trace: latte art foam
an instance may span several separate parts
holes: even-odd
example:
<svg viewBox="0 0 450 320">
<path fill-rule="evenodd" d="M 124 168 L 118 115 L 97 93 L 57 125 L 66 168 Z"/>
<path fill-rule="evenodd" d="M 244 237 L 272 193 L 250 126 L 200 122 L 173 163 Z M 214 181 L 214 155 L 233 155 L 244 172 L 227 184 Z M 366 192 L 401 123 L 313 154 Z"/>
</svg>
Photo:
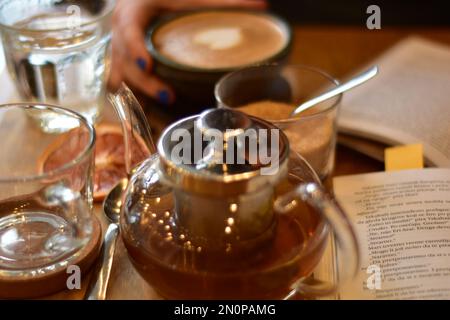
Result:
<svg viewBox="0 0 450 320">
<path fill-rule="evenodd" d="M 162 56 L 179 64 L 192 67 L 206 69 L 213 69 L 234 68 L 262 62 L 274 56 L 287 46 L 289 37 L 287 27 L 271 16 L 263 14 L 256 14 L 247 12 L 231 11 L 213 11 L 196 13 L 184 16 L 168 22 L 159 27 L 153 35 L 152 40 L 155 48 Z"/>
<path fill-rule="evenodd" d="M 209 29 L 203 30 L 197 33 L 194 37 L 194 41 L 196 44 L 208 46 L 210 50 L 225 50 L 234 47 L 238 46 L 242 41 L 242 31 L 238 28 L 217 28 L 215 29 Z"/>
</svg>

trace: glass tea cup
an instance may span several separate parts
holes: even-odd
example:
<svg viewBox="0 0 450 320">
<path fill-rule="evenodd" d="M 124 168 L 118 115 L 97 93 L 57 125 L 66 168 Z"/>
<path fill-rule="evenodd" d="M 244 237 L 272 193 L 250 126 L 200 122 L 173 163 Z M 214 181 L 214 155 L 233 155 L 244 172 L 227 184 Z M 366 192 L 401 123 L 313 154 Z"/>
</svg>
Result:
<svg viewBox="0 0 450 320">
<path fill-rule="evenodd" d="M 95 134 L 93 126 L 81 116 L 69 110 L 42 104 L 11 104 L 0 106 L 0 150 L 0 226 L 0 284 L 44 276 L 65 268 L 79 259 L 82 249 L 88 244 L 94 233 L 94 222 L 92 212 L 93 198 L 92 194 L 93 186 L 92 178 L 93 174 Z M 41 112 L 56 117 L 70 118 L 74 128 L 64 133 L 44 133 L 29 116 L 30 112 L 39 116 Z M 3 291 L 0 296 L 8 293 Z"/>
<path fill-rule="evenodd" d="M 338 81 L 326 73 L 313 67 L 298 65 L 260 65 L 243 69 L 230 73 L 222 78 L 215 86 L 215 97 L 219 108 L 235 108 L 246 113 L 271 122 L 283 130 L 287 136 L 292 150 L 302 155 L 309 163 L 317 173 L 323 182 L 332 172 L 334 165 L 337 130 L 337 118 L 341 95 L 321 103 L 309 110 L 294 118 L 289 118 L 290 112 L 298 105 L 338 85 Z"/>
<path fill-rule="evenodd" d="M 80 113 L 93 123 L 100 115 L 104 104 L 108 61 L 108 51 L 111 34 L 111 21 L 115 0 L 68 1 L 6 0 L 0 3 L 0 27 L 7 67 L 22 100 L 60 105 Z M 69 118 L 61 125 L 62 118 L 52 118 L 50 114 L 40 113 L 32 115 L 45 131 L 54 131 L 56 126 L 62 130 L 73 128 Z"/>
</svg>

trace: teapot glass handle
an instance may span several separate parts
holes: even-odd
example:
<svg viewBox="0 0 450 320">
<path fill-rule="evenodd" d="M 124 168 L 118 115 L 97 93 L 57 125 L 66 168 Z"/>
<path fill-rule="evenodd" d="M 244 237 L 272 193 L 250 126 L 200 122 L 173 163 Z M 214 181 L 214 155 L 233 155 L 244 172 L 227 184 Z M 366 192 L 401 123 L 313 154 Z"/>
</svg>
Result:
<svg viewBox="0 0 450 320">
<path fill-rule="evenodd" d="M 128 175 L 131 175 L 136 166 L 153 154 L 156 153 L 156 148 L 151 134 L 151 130 L 145 114 L 141 106 L 131 90 L 127 87 L 125 83 L 122 83 L 116 93 L 108 93 L 108 98 L 120 120 L 125 141 L 125 163 Z M 136 145 L 136 149 L 132 147 Z M 140 150 L 140 152 L 136 152 L 136 150 Z"/>
<path fill-rule="evenodd" d="M 354 277 L 359 267 L 359 249 L 358 244 L 354 230 L 349 221 L 348 217 L 335 200 L 320 186 L 316 183 L 303 183 L 293 190 L 277 198 L 275 202 L 275 209 L 281 213 L 287 213 L 294 208 L 299 200 L 306 202 L 323 215 L 333 231 L 338 244 L 340 260 L 345 262 L 345 268 L 339 269 L 339 274 L 335 283 L 316 281 L 308 282 L 305 278 L 298 281 L 293 289 L 284 299 L 290 299 L 297 293 L 310 297 L 315 297 L 326 296 L 335 293 L 342 283 Z"/>
</svg>

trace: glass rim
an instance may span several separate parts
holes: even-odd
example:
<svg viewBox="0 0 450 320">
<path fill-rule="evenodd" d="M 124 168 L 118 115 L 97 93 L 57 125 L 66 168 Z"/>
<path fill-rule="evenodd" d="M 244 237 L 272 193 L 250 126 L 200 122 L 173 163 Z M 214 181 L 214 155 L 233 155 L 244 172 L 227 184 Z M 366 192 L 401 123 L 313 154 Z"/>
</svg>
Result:
<svg viewBox="0 0 450 320">
<path fill-rule="evenodd" d="M 3 23 L 3 22 L 0 18 L 0 28 L 6 29 L 10 31 L 29 33 L 43 33 L 60 32 L 72 30 L 68 27 L 63 27 L 47 29 L 38 29 L 30 28 L 16 27 L 12 25 Z M 78 26 L 80 28 L 84 28 L 88 26 L 93 25 L 99 22 L 112 15 L 113 12 L 116 6 L 116 0 L 109 0 L 113 4 L 107 10 L 98 16 L 93 17 L 93 19 L 87 22 L 83 23 Z M 0 13 L 2 10 L 2 5 L 0 5 Z M 21 1 L 19 0 L 12 0 L 15 1 Z"/>
<path fill-rule="evenodd" d="M 8 108 L 15 109 L 36 109 L 42 111 L 47 110 L 74 118 L 80 121 L 80 127 L 85 126 L 89 132 L 89 141 L 86 147 L 78 153 L 76 157 L 70 161 L 52 170 L 38 174 L 13 177 L 4 177 L 0 176 L 0 183 L 25 182 L 40 180 L 51 177 L 53 177 L 77 165 L 89 156 L 92 152 L 94 148 L 96 139 L 96 135 L 94 127 L 88 120 L 81 115 L 68 109 L 58 106 L 42 103 L 11 103 L 7 104 L 0 104 L 0 111 Z"/>
<path fill-rule="evenodd" d="M 234 108 L 228 106 L 223 101 L 219 94 L 219 90 L 222 85 L 232 77 L 241 73 L 252 69 L 271 68 L 277 68 L 284 69 L 288 68 L 293 69 L 301 69 L 313 72 L 320 75 L 325 79 L 336 86 L 340 85 L 340 81 L 335 78 L 325 71 L 317 67 L 303 64 L 286 64 L 288 65 L 270 63 L 272 64 L 265 64 L 255 65 L 237 70 L 229 73 L 222 77 L 216 84 L 214 90 L 214 96 L 219 107 Z M 342 102 L 343 92 L 335 97 L 337 97 L 336 101 L 328 107 L 315 113 L 306 115 L 299 117 L 290 118 L 279 120 L 263 119 L 277 125 L 282 125 L 305 121 L 312 119 L 327 113 L 335 108 Z"/>
</svg>

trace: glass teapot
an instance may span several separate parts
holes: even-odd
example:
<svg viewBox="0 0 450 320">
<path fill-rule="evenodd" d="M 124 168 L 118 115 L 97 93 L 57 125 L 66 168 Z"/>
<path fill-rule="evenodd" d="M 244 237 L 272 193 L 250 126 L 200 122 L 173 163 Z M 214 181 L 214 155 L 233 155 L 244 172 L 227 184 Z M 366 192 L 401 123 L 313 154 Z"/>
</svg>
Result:
<svg viewBox="0 0 450 320">
<path fill-rule="evenodd" d="M 315 297 L 334 293 L 339 284 L 319 281 L 310 277 L 322 257 L 329 240 L 330 229 L 334 232 L 345 266 L 339 275 L 340 282 L 352 277 L 358 268 L 358 248 L 354 232 L 346 216 L 334 200 L 322 189 L 320 180 L 305 160 L 295 152 L 290 152 L 288 140 L 282 131 L 266 121 L 230 109 L 213 109 L 178 121 L 165 130 L 155 147 L 142 109 L 130 90 L 123 85 L 117 93 L 109 97 L 121 121 L 125 139 L 126 165 L 129 172 L 129 183 L 123 196 L 120 223 L 122 237 L 132 263 L 138 271 L 162 296 L 172 299 L 277 299 L 294 297 L 299 293 L 306 297 Z"/>
</svg>

